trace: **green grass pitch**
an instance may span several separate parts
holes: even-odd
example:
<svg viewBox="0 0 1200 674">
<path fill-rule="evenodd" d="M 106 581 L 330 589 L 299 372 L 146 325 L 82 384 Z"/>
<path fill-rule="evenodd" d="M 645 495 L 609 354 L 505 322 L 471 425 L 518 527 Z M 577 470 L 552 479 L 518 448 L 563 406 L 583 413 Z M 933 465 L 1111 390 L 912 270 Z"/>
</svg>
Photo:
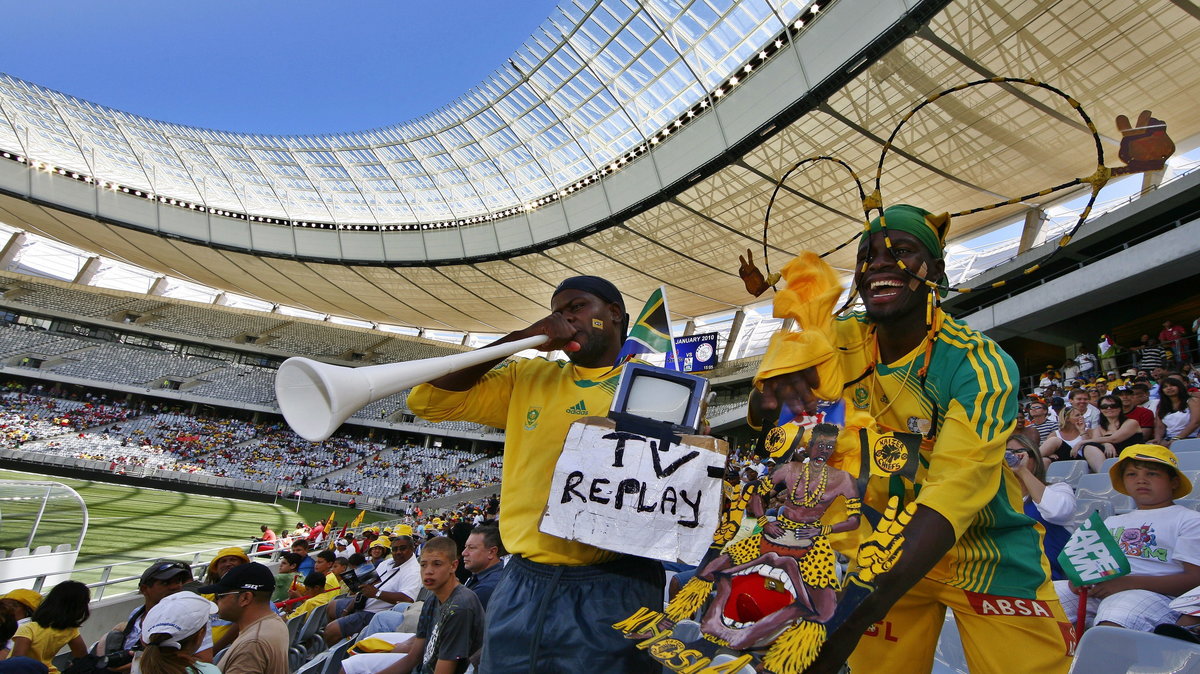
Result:
<svg viewBox="0 0 1200 674">
<path fill-rule="evenodd" d="M 338 522 L 349 522 L 358 511 L 302 502 L 297 515 L 295 500 L 275 504 L 190 494 L 161 489 L 137 487 L 12 471 L 0 471 L 0 479 L 34 481 L 56 481 L 76 489 L 88 507 L 89 525 L 76 568 L 162 557 L 191 561 L 196 551 L 219 547 L 248 543 L 250 538 L 260 534 L 260 525 L 267 524 L 277 532 L 292 529 L 298 520 L 309 522 L 328 517 L 332 509 Z M 30 523 L 38 510 L 32 505 L 0 501 L 0 550 L 26 546 Z M 54 545 L 77 540 L 80 518 L 69 509 L 52 509 L 44 515 L 34 545 Z M 368 512 L 364 518 L 366 523 L 397 518 L 390 514 Z M 140 575 L 142 567 L 125 566 L 114 571 L 114 575 Z M 100 577 L 100 571 L 75 574 L 76 579 L 91 583 Z"/>
</svg>

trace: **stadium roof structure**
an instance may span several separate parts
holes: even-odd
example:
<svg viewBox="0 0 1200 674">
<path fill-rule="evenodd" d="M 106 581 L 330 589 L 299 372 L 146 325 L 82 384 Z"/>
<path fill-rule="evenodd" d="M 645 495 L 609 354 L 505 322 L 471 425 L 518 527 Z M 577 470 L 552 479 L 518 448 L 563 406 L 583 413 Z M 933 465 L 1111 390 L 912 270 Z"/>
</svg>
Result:
<svg viewBox="0 0 1200 674">
<path fill-rule="evenodd" d="M 627 0 L 566 1 L 493 76 L 447 107 L 388 128 L 321 136 L 267 136 L 185 127 L 113 110 L 4 75 L 0 77 L 0 213 L 2 220 L 104 256 L 221 289 L 325 313 L 371 321 L 472 332 L 507 332 L 544 315 L 552 287 L 565 276 L 582 273 L 605 275 L 623 289 L 631 305 L 666 284 L 675 319 L 710 315 L 753 303 L 737 274 L 738 256 L 751 248 L 762 266 L 764 214 L 776 180 L 804 157 L 833 154 L 856 168 L 869 191 L 882 146 L 901 118 L 926 97 L 967 81 L 1003 76 L 1044 80 L 1078 99 L 1095 120 L 1109 167 L 1119 165 L 1114 117 L 1152 110 L 1182 147 L 1200 132 L 1200 9 L 1187 0 L 1095 4 L 1086 0 L 830 0 L 697 0 L 675 3 Z M 940 98 L 907 121 L 882 169 L 884 203 L 913 202 L 935 210 L 962 210 L 1038 191 L 1096 171 L 1095 145 L 1080 117 L 1063 100 L 1038 87 L 997 83 Z M 861 229 L 862 205 L 847 172 L 828 162 L 794 173 L 779 193 L 765 247 L 773 270 L 802 249 L 832 250 Z M 951 236 L 978 233 L 1045 203 L 1029 201 L 958 218 Z M 837 269 L 851 266 L 852 246 L 828 257 Z"/>
</svg>

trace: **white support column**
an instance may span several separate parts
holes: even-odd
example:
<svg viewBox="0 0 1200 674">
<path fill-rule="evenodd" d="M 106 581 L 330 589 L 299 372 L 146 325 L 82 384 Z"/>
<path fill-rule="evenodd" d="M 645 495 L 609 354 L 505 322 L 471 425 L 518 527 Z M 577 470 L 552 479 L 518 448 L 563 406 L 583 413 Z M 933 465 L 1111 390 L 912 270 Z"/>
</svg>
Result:
<svg viewBox="0 0 1200 674">
<path fill-rule="evenodd" d="M 1159 170 L 1155 171 L 1148 171 L 1143 173 L 1141 192 L 1142 195 L 1160 186 L 1164 177 L 1165 170 Z"/>
<path fill-rule="evenodd" d="M 96 274 L 100 270 L 101 264 L 100 256 L 91 256 L 85 262 L 80 270 L 74 278 L 72 282 L 78 284 L 89 285 Z"/>
<path fill-rule="evenodd" d="M 465 332 L 461 341 L 461 345 L 468 346 L 470 341 L 471 333 Z"/>
<path fill-rule="evenodd" d="M 159 296 L 164 294 L 167 288 L 168 284 L 167 278 L 164 276 L 159 276 L 150 287 L 147 294 L 153 296 Z"/>
<path fill-rule="evenodd" d="M 14 263 L 19 252 L 27 242 L 27 236 L 25 232 L 18 231 L 13 233 L 2 249 L 0 249 L 0 269 L 7 269 Z"/>
<path fill-rule="evenodd" d="M 1044 211 L 1037 208 L 1031 208 L 1025 212 L 1025 220 L 1019 244 L 1018 254 L 1026 251 L 1032 248 L 1041 230 L 1045 217 Z"/>
<path fill-rule="evenodd" d="M 745 319 L 745 310 L 739 309 L 736 313 L 729 332 L 728 340 L 722 355 L 720 362 L 723 363 L 727 362 L 732 354 Z"/>
<path fill-rule="evenodd" d="M 684 331 L 682 336 L 689 336 L 695 333 L 696 328 L 694 320 L 689 320 L 685 325 Z"/>
<path fill-rule="evenodd" d="M 215 306 L 227 306 L 228 299 L 226 292 L 223 291 L 218 293 L 213 299 L 211 303 Z"/>
</svg>

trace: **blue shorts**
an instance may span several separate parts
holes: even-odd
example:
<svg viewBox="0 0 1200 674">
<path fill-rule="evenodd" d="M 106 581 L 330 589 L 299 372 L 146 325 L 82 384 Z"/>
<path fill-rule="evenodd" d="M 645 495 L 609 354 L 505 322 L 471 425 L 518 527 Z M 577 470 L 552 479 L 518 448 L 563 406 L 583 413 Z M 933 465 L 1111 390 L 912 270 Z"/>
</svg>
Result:
<svg viewBox="0 0 1200 674">
<path fill-rule="evenodd" d="M 503 576 L 489 601 L 480 674 L 503 674 L 561 672 L 653 673 L 662 671 L 662 667 L 611 626 L 645 606 L 659 611 L 663 605 L 664 574 L 660 562 L 628 556 L 605 564 L 586 566 L 557 566 L 535 563 L 514 555 L 504 569 Z"/>
<path fill-rule="evenodd" d="M 337 623 L 343 637 L 352 637 L 356 635 L 368 625 L 376 614 L 360 610 L 343 617 L 337 618 L 333 621 Z M 336 610 L 338 615 L 345 609 L 345 606 L 336 606 Z"/>
</svg>

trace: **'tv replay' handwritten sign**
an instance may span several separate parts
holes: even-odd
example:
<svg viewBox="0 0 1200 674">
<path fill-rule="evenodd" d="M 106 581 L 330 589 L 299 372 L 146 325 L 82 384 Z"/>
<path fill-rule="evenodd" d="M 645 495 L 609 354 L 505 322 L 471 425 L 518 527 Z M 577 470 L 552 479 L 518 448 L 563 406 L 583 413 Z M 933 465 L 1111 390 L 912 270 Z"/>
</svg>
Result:
<svg viewBox="0 0 1200 674">
<path fill-rule="evenodd" d="M 663 447 L 661 440 L 618 430 L 613 422 L 604 418 L 585 418 L 573 423 L 556 466 L 546 510 L 540 525 L 541 532 L 609 550 L 672 562 L 699 563 L 717 526 L 722 494 L 722 477 L 728 448 L 725 442 L 708 436 L 682 435 L 682 443 Z"/>
</svg>

